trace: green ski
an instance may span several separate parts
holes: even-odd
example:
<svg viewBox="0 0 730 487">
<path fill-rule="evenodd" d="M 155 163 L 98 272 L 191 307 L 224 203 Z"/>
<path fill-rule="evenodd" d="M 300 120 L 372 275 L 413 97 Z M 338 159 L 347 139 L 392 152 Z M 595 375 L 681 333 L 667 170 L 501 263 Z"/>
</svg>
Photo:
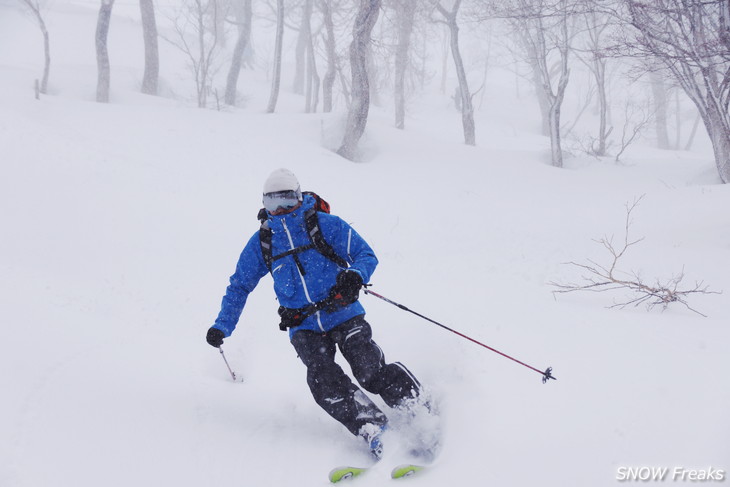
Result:
<svg viewBox="0 0 730 487">
<path fill-rule="evenodd" d="M 343 480 L 350 479 L 358 476 L 366 472 L 369 468 L 363 468 L 343 466 L 344 467 L 338 467 L 332 470 L 329 474 L 329 480 L 333 483 L 337 483 Z"/>
<path fill-rule="evenodd" d="M 360 476 L 370 470 L 370 467 L 356 467 L 342 466 L 332 470 L 329 474 L 329 478 L 330 482 L 335 483 Z M 425 466 L 412 464 L 402 464 L 392 469 L 391 474 L 391 479 L 399 479 L 412 476 L 425 469 Z"/>
<path fill-rule="evenodd" d="M 391 472 L 391 478 L 398 479 L 408 477 L 413 475 L 424 469 L 425 467 L 417 465 L 411 464 L 403 464 L 394 468 Z"/>
</svg>

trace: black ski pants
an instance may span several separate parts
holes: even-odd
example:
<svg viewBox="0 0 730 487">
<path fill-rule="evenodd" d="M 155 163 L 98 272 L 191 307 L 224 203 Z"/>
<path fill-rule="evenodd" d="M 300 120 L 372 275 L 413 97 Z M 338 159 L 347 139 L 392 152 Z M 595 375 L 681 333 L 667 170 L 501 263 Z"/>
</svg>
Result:
<svg viewBox="0 0 730 487">
<path fill-rule="evenodd" d="M 361 315 L 344 322 L 326 333 L 302 330 L 293 335 L 291 341 L 297 353 L 307 368 L 307 381 L 315 401 L 329 414 L 356 435 L 365 423 L 384 425 L 387 421 L 385 414 L 354 384 L 350 378 L 334 360 L 337 346 L 351 368 L 353 375 L 362 388 L 371 393 L 380 395 L 388 406 L 397 407 L 407 398 L 417 397 L 420 392 L 420 383 L 406 367 L 398 362 L 387 364 L 382 350 L 373 340 L 370 326 Z"/>
</svg>

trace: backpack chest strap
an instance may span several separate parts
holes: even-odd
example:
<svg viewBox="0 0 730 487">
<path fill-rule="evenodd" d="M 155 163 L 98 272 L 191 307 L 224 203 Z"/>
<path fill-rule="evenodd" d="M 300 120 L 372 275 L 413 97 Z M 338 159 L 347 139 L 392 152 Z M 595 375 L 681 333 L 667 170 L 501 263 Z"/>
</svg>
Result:
<svg viewBox="0 0 730 487">
<path fill-rule="evenodd" d="M 304 251 L 315 248 L 315 245 L 310 243 L 310 244 L 295 248 L 277 255 L 272 256 L 272 263 L 277 260 L 283 258 L 287 256 L 292 255 L 299 270 L 302 275 L 307 274 L 298 256 L 298 254 Z"/>
</svg>

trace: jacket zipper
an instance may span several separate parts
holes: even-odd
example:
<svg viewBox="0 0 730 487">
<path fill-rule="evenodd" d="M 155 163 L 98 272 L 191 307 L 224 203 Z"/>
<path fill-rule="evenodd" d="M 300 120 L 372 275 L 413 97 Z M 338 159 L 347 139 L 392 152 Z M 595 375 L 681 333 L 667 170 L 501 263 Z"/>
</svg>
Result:
<svg viewBox="0 0 730 487">
<path fill-rule="evenodd" d="M 305 296 L 309 304 L 314 304 L 309 294 L 305 279 L 302 273 L 300 268 L 296 266 L 304 290 Z M 290 246 L 290 250 L 294 250 L 295 248 L 291 234 L 286 224 L 285 218 L 282 218 L 281 220 L 286 234 L 288 238 Z M 319 328 L 323 332 L 325 331 L 321 321 L 320 311 L 318 310 L 315 314 Z"/>
</svg>

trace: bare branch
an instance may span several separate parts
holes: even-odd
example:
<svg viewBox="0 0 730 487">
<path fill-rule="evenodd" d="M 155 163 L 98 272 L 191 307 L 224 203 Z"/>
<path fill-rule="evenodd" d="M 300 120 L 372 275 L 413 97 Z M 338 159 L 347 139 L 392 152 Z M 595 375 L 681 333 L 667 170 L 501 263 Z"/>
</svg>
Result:
<svg viewBox="0 0 730 487">
<path fill-rule="evenodd" d="M 596 242 L 602 245 L 612 257 L 610 264 L 602 265 L 588 259 L 587 263 L 571 262 L 565 263 L 582 270 L 581 283 L 563 283 L 551 281 L 547 283 L 555 288 L 553 294 L 573 292 L 577 291 L 604 292 L 620 290 L 630 290 L 635 296 L 622 301 L 616 301 L 609 308 L 623 308 L 645 304 L 649 310 L 659 305 L 663 310 L 673 303 L 680 303 L 693 312 L 705 317 L 705 315 L 692 307 L 687 303 L 687 298 L 694 294 L 721 294 L 721 292 L 711 291 L 702 281 L 698 282 L 692 287 L 683 289 L 680 286 L 684 278 L 684 270 L 664 282 L 658 280 L 652 285 L 647 284 L 637 272 L 626 273 L 618 270 L 618 264 L 629 248 L 644 240 L 644 238 L 633 239 L 629 237 L 632 213 L 643 198 L 643 195 L 626 206 L 626 217 L 624 230 L 623 247 L 614 247 L 613 238 L 604 237 Z"/>
</svg>

